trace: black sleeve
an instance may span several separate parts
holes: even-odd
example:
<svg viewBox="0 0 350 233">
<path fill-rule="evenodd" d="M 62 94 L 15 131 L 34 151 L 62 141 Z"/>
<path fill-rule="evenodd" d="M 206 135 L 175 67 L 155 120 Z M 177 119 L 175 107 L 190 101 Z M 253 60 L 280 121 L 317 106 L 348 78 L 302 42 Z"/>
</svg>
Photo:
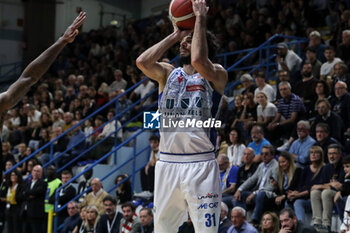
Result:
<svg viewBox="0 0 350 233">
<path fill-rule="evenodd" d="M 300 177 L 303 171 L 303 169 L 299 167 L 298 166 L 294 172 L 294 174 L 291 182 L 289 186 L 288 190 L 297 190 L 298 183 L 300 179 Z"/>
</svg>

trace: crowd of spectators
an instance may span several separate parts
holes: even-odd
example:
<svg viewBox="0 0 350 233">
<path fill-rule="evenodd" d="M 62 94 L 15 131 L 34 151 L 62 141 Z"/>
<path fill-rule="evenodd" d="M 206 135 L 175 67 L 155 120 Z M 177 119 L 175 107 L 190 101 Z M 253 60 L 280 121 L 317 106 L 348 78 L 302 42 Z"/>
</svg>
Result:
<svg viewBox="0 0 350 233">
<path fill-rule="evenodd" d="M 285 39 L 276 45 L 277 80 L 276 91 L 268 82 L 270 78 L 262 69 L 252 75 L 230 72 L 230 81 L 242 80 L 242 92 L 234 97 L 234 109 L 228 104 L 221 108 L 220 117 L 224 124 L 220 137 L 220 154 L 217 162 L 223 167 L 221 176 L 228 179 L 223 183 L 224 201 L 230 210 L 233 206 L 253 210 L 252 223 L 257 226 L 264 217 L 265 201 L 281 208 L 288 206 L 294 208 L 297 220 L 303 220 L 306 212 L 310 212 L 317 230 L 330 230 L 330 211 L 336 204 L 341 218 L 347 218 L 343 214 L 348 190 L 344 189 L 349 171 L 343 171 L 342 166 L 348 166 L 349 160 L 341 158 L 350 152 L 350 95 L 347 88 L 350 84 L 350 5 L 350 1 L 256 0 L 214 0 L 208 2 L 210 9 L 207 25 L 218 38 L 220 52 L 229 52 L 256 47 L 275 34 L 304 37 L 309 39 L 301 54 L 296 53 L 293 46 L 288 45 L 289 39 Z M 57 137 L 94 111 L 144 78 L 135 65 L 135 59 L 147 48 L 159 41 L 173 30 L 165 11 L 162 15 L 128 23 L 121 29 L 110 26 L 79 34 L 74 43 L 67 46 L 46 75 L 17 106 L 3 116 L 1 171 L 5 171 L 51 140 Z M 128 111 L 116 121 L 112 121 L 80 143 L 81 139 L 92 132 L 116 114 L 115 109 L 110 107 L 61 138 L 54 144 L 53 155 L 48 147 L 13 171 L 6 184 L 10 187 L 17 187 L 17 193 L 31 191 L 30 183 L 39 178 L 32 173 L 43 172 L 40 165 L 44 164 L 64 152 L 54 163 L 56 167 L 61 167 L 79 154 L 90 145 L 97 143 L 131 118 L 136 113 L 155 102 L 156 98 L 151 97 L 136 105 L 135 110 Z M 97 228 L 99 220 L 109 218 L 107 208 L 116 204 L 101 189 L 99 179 L 90 177 L 79 187 L 78 194 L 91 183 L 94 194 L 102 195 L 97 203 L 87 203 L 91 198 L 97 196 L 92 194 L 80 199 L 84 206 L 73 203 L 69 204 L 67 213 L 71 221 L 79 219 L 78 212 L 83 220 L 78 227 Z M 140 87 L 119 99 L 118 112 L 122 111 L 157 86 L 151 81 L 145 80 Z M 153 191 L 153 171 L 157 158 L 157 139 L 153 138 L 152 157 L 142 174 L 144 190 Z M 112 148 L 115 139 L 111 138 L 101 143 L 79 160 L 97 159 Z M 7 220 L 10 228 L 16 233 L 17 211 L 21 209 L 19 203 L 30 201 L 30 195 L 18 202 L 8 199 L 10 210 Z M 46 184 L 63 185 L 71 174 L 68 169 L 66 174 L 62 173 L 60 184 L 56 179 L 47 175 Z M 36 220 L 45 218 L 44 211 L 42 216 L 29 216 L 29 226 L 36 231 L 43 224 Z M 130 200 L 128 184 L 125 190 L 118 189 L 118 197 L 124 201 Z M 164 56 L 164 62 L 177 55 L 177 48 L 171 48 Z M 231 65 L 245 54 L 228 55 L 227 65 Z M 258 63 L 255 55 L 244 61 L 245 66 Z M 135 219 L 127 212 L 124 227 Z M 123 142 L 123 130 L 116 135 L 118 143 Z M 242 209 L 235 209 L 236 214 L 246 216 Z M 22 184 L 22 177 L 27 178 L 31 173 L 32 178 Z M 126 206 L 127 211 L 133 213 L 134 207 Z M 40 203 L 45 207 L 44 194 Z M 17 181 L 12 180 L 12 174 L 17 177 Z M 293 214 L 288 211 L 288 217 L 293 218 Z M 66 221 L 66 214 L 59 222 Z M 6 206 L 6 199 L 0 203 Z M 126 177 L 117 177 L 119 181 Z M 274 217 L 272 211 L 269 217 Z"/>
</svg>

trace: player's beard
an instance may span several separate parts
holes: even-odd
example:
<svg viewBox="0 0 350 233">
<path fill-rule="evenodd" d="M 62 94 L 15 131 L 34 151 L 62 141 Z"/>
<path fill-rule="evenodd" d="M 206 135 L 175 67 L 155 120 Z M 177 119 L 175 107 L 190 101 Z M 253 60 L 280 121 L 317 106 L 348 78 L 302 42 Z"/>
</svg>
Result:
<svg viewBox="0 0 350 233">
<path fill-rule="evenodd" d="M 187 65 L 191 64 L 191 55 L 184 56 L 180 55 L 180 61 L 181 65 Z"/>
</svg>

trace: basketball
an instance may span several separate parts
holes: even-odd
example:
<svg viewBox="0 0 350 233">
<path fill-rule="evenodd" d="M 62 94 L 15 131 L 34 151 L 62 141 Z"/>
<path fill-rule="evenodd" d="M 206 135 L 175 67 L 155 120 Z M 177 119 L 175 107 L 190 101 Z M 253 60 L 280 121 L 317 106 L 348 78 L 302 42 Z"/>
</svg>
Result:
<svg viewBox="0 0 350 233">
<path fill-rule="evenodd" d="M 169 6 L 169 14 L 170 18 L 177 26 L 180 30 L 191 30 L 194 28 L 195 22 L 195 16 L 193 12 L 191 0 L 172 0 Z"/>
</svg>

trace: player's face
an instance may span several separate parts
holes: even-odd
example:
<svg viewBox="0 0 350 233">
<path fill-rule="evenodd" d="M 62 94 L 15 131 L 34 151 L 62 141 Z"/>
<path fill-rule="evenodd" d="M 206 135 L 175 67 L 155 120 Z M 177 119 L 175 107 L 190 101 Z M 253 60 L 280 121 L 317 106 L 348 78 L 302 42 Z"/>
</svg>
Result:
<svg viewBox="0 0 350 233">
<path fill-rule="evenodd" d="M 292 218 L 289 217 L 288 213 L 283 213 L 285 214 L 280 215 L 280 220 L 281 228 L 287 231 L 288 232 L 294 232 L 295 230 L 296 221 L 296 217 Z"/>
<path fill-rule="evenodd" d="M 123 215 L 126 221 L 130 221 L 132 218 L 134 214 L 134 213 L 131 208 L 132 207 L 127 207 L 129 206 L 125 207 L 122 209 L 123 213 Z"/>
<path fill-rule="evenodd" d="M 184 37 L 180 43 L 180 55 L 183 56 L 189 56 L 191 51 L 191 46 L 192 38 L 191 36 L 188 36 Z"/>
</svg>

